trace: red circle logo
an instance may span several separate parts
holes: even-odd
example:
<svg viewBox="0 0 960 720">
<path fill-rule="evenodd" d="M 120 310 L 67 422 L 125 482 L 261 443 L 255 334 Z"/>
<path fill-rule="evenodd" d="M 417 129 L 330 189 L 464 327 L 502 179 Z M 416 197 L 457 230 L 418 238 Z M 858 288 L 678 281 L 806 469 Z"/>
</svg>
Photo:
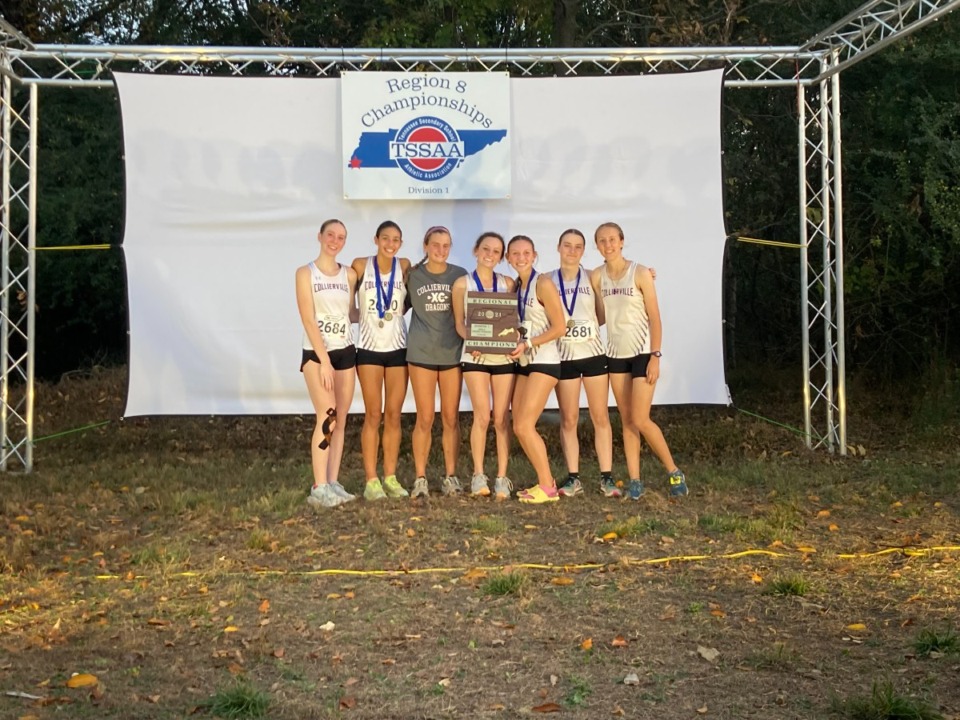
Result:
<svg viewBox="0 0 960 720">
<path fill-rule="evenodd" d="M 408 137 L 407 142 L 416 143 L 443 143 L 449 140 L 439 129 L 429 126 L 421 126 L 413 131 Z M 431 171 L 437 169 L 445 162 L 445 158 L 411 158 L 410 163 L 416 167 L 424 171 Z"/>
</svg>

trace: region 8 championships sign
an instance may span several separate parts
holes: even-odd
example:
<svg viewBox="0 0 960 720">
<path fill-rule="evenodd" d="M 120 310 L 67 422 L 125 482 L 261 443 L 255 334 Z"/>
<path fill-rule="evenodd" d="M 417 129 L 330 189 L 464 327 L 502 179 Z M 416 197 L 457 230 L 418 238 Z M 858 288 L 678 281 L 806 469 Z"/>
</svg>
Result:
<svg viewBox="0 0 960 720">
<path fill-rule="evenodd" d="M 343 72 L 341 79 L 342 140 L 344 198 L 351 199 L 394 199 L 427 200 L 506 199 L 511 194 L 510 109 L 509 77 L 507 73 L 481 72 L 441 73 L 369 72 Z"/>
</svg>

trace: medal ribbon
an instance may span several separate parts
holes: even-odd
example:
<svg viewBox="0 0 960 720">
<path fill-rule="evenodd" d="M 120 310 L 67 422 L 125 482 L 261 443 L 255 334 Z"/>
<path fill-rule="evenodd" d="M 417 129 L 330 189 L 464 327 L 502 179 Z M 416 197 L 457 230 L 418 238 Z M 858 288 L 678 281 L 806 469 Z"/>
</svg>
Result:
<svg viewBox="0 0 960 720">
<path fill-rule="evenodd" d="M 525 321 L 525 316 L 526 306 L 531 286 L 533 285 L 536 274 L 536 269 L 532 270 L 521 300 L 521 284 L 518 280 L 517 288 L 518 314 L 521 323 Z"/>
<path fill-rule="evenodd" d="M 560 296 L 565 308 L 572 320 L 577 301 L 582 271 L 582 265 L 578 269 L 575 287 L 570 305 L 567 305 L 566 294 L 562 269 L 558 270 L 558 275 Z"/>
<path fill-rule="evenodd" d="M 486 292 L 482 284 L 476 271 L 476 270 L 472 272 L 472 276 L 475 281 L 477 288 L 479 292 Z M 494 271 L 493 275 L 493 279 L 492 292 L 497 292 L 497 275 Z"/>
<path fill-rule="evenodd" d="M 384 317 L 386 308 L 390 308 L 394 291 L 394 283 L 397 265 L 397 258 L 393 257 L 387 292 L 383 290 L 381 275 L 379 270 L 379 266 L 376 256 L 373 259 L 375 273 L 376 285 L 376 306 L 378 317 L 382 320 Z"/>
</svg>

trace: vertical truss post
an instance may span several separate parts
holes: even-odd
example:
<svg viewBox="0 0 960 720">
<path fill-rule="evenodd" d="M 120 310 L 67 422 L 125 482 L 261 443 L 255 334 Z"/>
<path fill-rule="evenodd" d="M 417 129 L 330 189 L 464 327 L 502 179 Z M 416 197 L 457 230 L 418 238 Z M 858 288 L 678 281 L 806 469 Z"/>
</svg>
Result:
<svg viewBox="0 0 960 720">
<path fill-rule="evenodd" d="M 0 412 L 0 470 L 22 470 L 28 473 L 32 468 L 34 377 L 35 239 L 37 151 L 37 85 L 25 89 L 15 88 L 10 77 L 3 77 L 0 98 L 0 161 L 2 165 L 2 204 L 0 208 L 0 238 L 2 242 L 2 275 L 0 281 Z"/>
<path fill-rule="evenodd" d="M 839 78 L 829 72 L 838 57 L 834 52 L 823 57 L 820 82 L 808 89 L 801 86 L 798 91 L 800 138 L 801 189 L 800 194 L 802 252 L 801 267 L 804 372 L 804 407 L 806 443 L 811 448 L 826 446 L 831 453 L 839 446 L 840 454 L 846 454 L 842 271 L 842 210 L 840 191 Z M 823 413 L 822 433 L 815 429 L 814 410 Z M 822 331 L 822 345 L 814 339 Z"/>
</svg>

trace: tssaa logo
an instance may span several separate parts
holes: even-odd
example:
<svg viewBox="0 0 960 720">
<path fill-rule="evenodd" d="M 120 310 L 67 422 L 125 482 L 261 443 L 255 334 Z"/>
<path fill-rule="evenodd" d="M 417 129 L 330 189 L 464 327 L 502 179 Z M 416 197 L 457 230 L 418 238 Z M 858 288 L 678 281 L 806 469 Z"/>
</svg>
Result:
<svg viewBox="0 0 960 720">
<path fill-rule="evenodd" d="M 507 130 L 458 130 L 444 120 L 433 116 L 425 115 L 414 118 L 398 129 L 393 129 L 383 132 L 362 132 L 357 146 L 352 154 L 348 167 L 355 169 L 397 167 L 416 180 L 430 182 L 442 179 L 459 167 L 466 158 L 503 139 L 507 135 Z"/>
</svg>

